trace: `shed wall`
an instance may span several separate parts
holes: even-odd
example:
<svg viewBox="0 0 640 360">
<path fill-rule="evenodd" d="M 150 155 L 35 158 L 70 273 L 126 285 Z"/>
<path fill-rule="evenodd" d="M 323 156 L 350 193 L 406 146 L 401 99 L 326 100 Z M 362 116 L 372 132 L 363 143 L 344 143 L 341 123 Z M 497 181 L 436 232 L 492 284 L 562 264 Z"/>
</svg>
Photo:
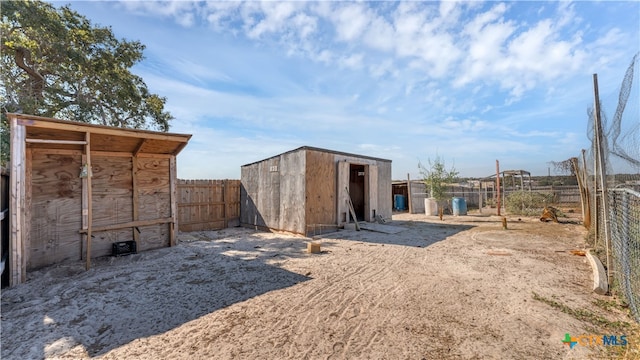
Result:
<svg viewBox="0 0 640 360">
<path fill-rule="evenodd" d="M 305 227 L 304 191 L 305 187 L 305 151 L 298 151 L 280 155 L 254 164 L 246 165 L 241 168 L 241 224 L 297 233 L 304 233 Z"/>
<path fill-rule="evenodd" d="M 82 156 L 80 152 L 68 150 L 57 150 L 55 155 L 49 150 L 35 149 L 29 151 L 31 155 L 29 166 L 31 175 L 30 220 L 28 243 L 27 271 L 70 260 L 78 260 L 84 258 L 85 245 L 79 232 L 82 227 L 82 180 L 79 176 L 82 165 Z M 138 158 L 136 176 L 136 198 L 134 193 L 132 156 L 115 156 L 93 155 L 92 160 L 92 218 L 94 227 L 107 226 L 139 220 L 151 220 L 171 217 L 170 207 L 169 158 Z M 139 233 L 138 252 L 168 246 L 170 238 L 169 224 L 156 224 L 134 228 L 95 232 L 92 237 L 91 257 L 111 255 L 113 242 L 134 240 L 134 231 Z M 134 198 L 138 207 L 138 218 L 134 219 Z"/>
<path fill-rule="evenodd" d="M 378 205 L 377 213 L 386 219 L 391 219 L 392 215 L 392 204 L 389 200 L 392 196 L 392 163 L 389 161 L 377 161 L 378 177 L 377 175 L 378 181 L 377 185 L 378 187 Z"/>
<path fill-rule="evenodd" d="M 259 163 L 254 163 L 254 164 L 242 166 L 241 171 L 240 200 L 240 221 L 241 225 L 249 225 L 258 226 L 258 204 L 256 204 L 259 185 L 259 174 L 258 176 Z"/>
<path fill-rule="evenodd" d="M 92 160 L 92 219 L 94 227 L 105 226 L 133 221 L 132 161 L 130 157 L 123 157 L 101 156 L 93 155 Z M 131 228 L 110 231 L 96 232 L 92 236 L 91 257 L 105 256 L 111 254 L 112 242 L 133 240 Z M 80 166 L 75 170 L 78 178 Z"/>
<path fill-rule="evenodd" d="M 43 151 L 31 151 L 30 155 L 31 159 L 31 191 L 30 204 L 26 204 L 31 216 L 26 246 L 27 256 L 27 270 L 36 269 L 44 266 L 69 260 L 75 260 L 80 259 L 81 251 L 81 236 L 78 231 L 81 227 L 81 212 L 82 190 L 79 174 L 81 165 L 81 154 L 68 151 L 64 154 L 49 154 Z"/>
<path fill-rule="evenodd" d="M 306 229 L 305 216 L 305 209 L 306 203 L 305 199 L 306 177 L 306 149 L 299 151 L 287 153 L 280 156 L 281 159 L 279 171 L 280 177 L 280 188 L 278 192 L 280 197 L 279 226 L 275 229 L 279 229 L 301 234 L 305 234 Z"/>
<path fill-rule="evenodd" d="M 330 153 L 308 150 L 306 152 L 306 168 L 305 175 L 306 179 L 305 198 L 306 203 L 305 214 L 306 230 L 307 234 L 316 234 L 335 229 L 332 225 L 337 225 L 336 206 L 337 182 L 337 168 L 335 162 L 335 155 Z"/>
<path fill-rule="evenodd" d="M 136 195 L 138 206 L 138 220 L 151 220 L 171 217 L 171 195 L 170 180 L 171 176 L 170 165 L 170 157 L 163 158 L 149 157 L 137 157 L 136 186 Z M 148 250 L 170 246 L 170 225 L 165 223 L 138 227 L 139 233 L 139 243 L 140 251 Z M 132 231 L 137 231 L 137 229 L 129 230 L 129 237 L 125 240 L 133 240 Z"/>
</svg>

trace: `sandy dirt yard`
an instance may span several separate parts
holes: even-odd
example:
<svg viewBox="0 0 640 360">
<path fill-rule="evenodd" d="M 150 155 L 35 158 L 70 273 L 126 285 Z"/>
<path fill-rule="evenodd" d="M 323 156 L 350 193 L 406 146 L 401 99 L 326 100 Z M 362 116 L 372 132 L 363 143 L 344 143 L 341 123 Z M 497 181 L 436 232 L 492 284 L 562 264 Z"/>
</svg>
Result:
<svg viewBox="0 0 640 360">
<path fill-rule="evenodd" d="M 30 273 L 28 282 L 1 292 L 1 359 L 67 359 L 90 358 L 113 359 L 564 359 L 600 358 L 606 355 L 601 347 L 576 346 L 572 349 L 562 343 L 565 334 L 590 334 L 599 329 L 549 304 L 550 300 L 573 309 L 584 309 L 612 320 L 625 320 L 623 313 L 606 312 L 593 304 L 600 297 L 591 292 L 592 274 L 585 257 L 573 255 L 568 250 L 585 248 L 583 227 L 573 224 L 542 223 L 532 218 L 509 218 L 508 230 L 502 230 L 499 216 L 446 216 L 444 221 L 422 215 L 399 214 L 390 222 L 396 235 L 370 231 L 341 231 L 313 239 L 321 244 L 322 254 L 306 254 L 308 238 L 239 228 L 180 234 L 178 246 L 123 257 L 98 259 L 87 273 L 80 262 L 51 267 Z"/>
</svg>

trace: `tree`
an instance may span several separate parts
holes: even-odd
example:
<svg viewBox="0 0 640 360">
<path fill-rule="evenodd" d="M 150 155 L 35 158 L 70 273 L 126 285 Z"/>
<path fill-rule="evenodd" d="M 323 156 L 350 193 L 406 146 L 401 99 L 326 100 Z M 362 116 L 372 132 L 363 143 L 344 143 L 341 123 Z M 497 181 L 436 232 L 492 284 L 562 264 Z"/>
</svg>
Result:
<svg viewBox="0 0 640 360">
<path fill-rule="evenodd" d="M 572 164 L 574 158 L 570 158 L 565 160 L 556 162 L 557 161 L 550 161 L 549 164 L 553 166 L 556 173 L 563 174 L 568 174 L 572 176 L 576 175 L 575 169 L 573 166 L 573 162 Z"/>
<path fill-rule="evenodd" d="M 8 141 L 5 112 L 14 112 L 122 127 L 168 131 L 170 121 L 174 118 L 164 109 L 166 98 L 150 93 L 142 78 L 131 73 L 129 69 L 143 59 L 144 45 L 137 41 L 118 40 L 109 27 L 95 26 L 85 17 L 65 6 L 56 9 L 52 4 L 39 1 L 5 1 L 0 8 L 2 19 L 0 28 L 1 46 L 0 100 L 2 108 L 2 141 Z"/>
<path fill-rule="evenodd" d="M 448 170 L 447 170 L 444 162 L 437 154 L 434 161 L 428 160 L 429 166 L 428 168 L 421 163 L 418 164 L 424 182 L 427 188 L 430 192 L 431 197 L 436 199 L 439 203 L 447 199 L 446 191 L 446 185 L 453 182 L 459 173 L 455 169 L 453 166 Z"/>
</svg>

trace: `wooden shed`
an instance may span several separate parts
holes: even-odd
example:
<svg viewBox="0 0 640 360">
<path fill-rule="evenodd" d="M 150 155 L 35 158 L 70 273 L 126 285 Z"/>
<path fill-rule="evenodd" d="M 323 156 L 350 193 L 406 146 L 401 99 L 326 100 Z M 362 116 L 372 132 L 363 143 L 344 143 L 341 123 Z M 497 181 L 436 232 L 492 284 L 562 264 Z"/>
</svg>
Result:
<svg viewBox="0 0 640 360">
<path fill-rule="evenodd" d="M 388 219 L 392 216 L 391 195 L 391 160 L 304 146 L 264 160 L 241 166 L 241 194 L 240 219 L 241 225 L 265 229 L 284 231 L 307 235 L 311 235 L 334 230 L 351 221 L 348 199 L 351 199 L 358 221 L 375 221 L 378 215 Z"/>
<path fill-rule="evenodd" d="M 11 159 L 10 163 L 11 201 L 10 208 L 11 224 L 9 269 L 11 286 L 25 281 L 27 271 L 66 261 L 84 259 L 88 269 L 92 258 L 112 254 L 112 244 L 134 240 L 138 251 L 175 245 L 176 232 L 176 156 L 186 145 L 191 135 L 167 133 L 110 127 L 18 114 L 8 114 L 11 130 Z"/>
</svg>

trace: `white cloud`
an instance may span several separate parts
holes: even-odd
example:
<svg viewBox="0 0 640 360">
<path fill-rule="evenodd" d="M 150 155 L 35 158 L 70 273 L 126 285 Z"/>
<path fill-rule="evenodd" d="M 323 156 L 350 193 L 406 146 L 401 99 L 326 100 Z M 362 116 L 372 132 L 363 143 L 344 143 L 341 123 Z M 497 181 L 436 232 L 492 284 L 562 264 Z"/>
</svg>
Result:
<svg viewBox="0 0 640 360">
<path fill-rule="evenodd" d="M 375 78 L 379 78 L 389 74 L 393 76 L 397 76 L 399 72 L 394 66 L 394 62 L 390 59 L 386 59 L 380 63 L 371 65 L 369 69 L 371 74 Z"/>
<path fill-rule="evenodd" d="M 572 19 L 573 7 L 566 4 L 559 4 L 558 18 L 543 18 L 531 25 L 524 23 L 518 23 L 513 20 L 504 20 L 509 7 L 501 3 L 492 7 L 489 11 L 479 14 L 465 26 L 465 33 L 469 41 L 467 49 L 468 56 L 461 66 L 461 71 L 454 82 L 457 87 L 480 81 L 499 84 L 500 88 L 508 92 L 509 96 L 505 101 L 505 105 L 510 105 L 518 101 L 526 93 L 542 83 L 549 83 L 572 75 L 582 68 L 586 60 L 586 52 L 581 49 L 582 43 L 580 32 L 567 39 L 563 27 L 575 24 Z"/>
<path fill-rule="evenodd" d="M 391 24 L 381 17 L 377 16 L 371 20 L 370 25 L 365 34 L 363 40 L 364 43 L 374 49 L 388 52 L 394 49 L 395 35 L 394 30 Z"/>
<path fill-rule="evenodd" d="M 294 24 L 299 30 L 299 34 L 301 38 L 306 38 L 317 30 L 317 18 L 309 16 L 305 14 L 299 13 L 294 16 L 292 20 L 292 24 Z"/>
<path fill-rule="evenodd" d="M 286 29 L 291 22 L 289 20 L 296 11 L 295 3 L 291 2 L 261 2 L 259 8 L 256 8 L 257 17 L 263 17 L 248 32 L 247 34 L 249 38 L 258 38 L 265 33 L 273 33 Z"/>
<path fill-rule="evenodd" d="M 340 58 L 339 63 L 341 67 L 353 69 L 358 69 L 362 67 L 364 58 L 363 54 L 359 53 L 357 54 L 353 54 L 348 56 L 344 56 Z"/>
<path fill-rule="evenodd" d="M 217 1 L 213 2 L 206 2 L 205 5 L 206 20 L 215 31 L 222 31 L 230 26 L 233 21 L 232 17 L 239 15 L 239 7 L 240 3 L 228 1 Z"/>
<path fill-rule="evenodd" d="M 129 11 L 143 15 L 158 15 L 167 18 L 171 18 L 178 24 L 184 27 L 191 27 L 195 25 L 196 17 L 198 11 L 198 7 L 197 3 L 176 1 L 161 1 L 157 2 L 153 1 L 122 1 L 119 3 Z"/>
<path fill-rule="evenodd" d="M 347 5 L 339 7 L 335 10 L 330 19 L 335 23 L 337 39 L 341 41 L 355 41 L 361 36 L 371 21 L 371 16 L 364 4 L 354 3 L 347 3 Z"/>
<path fill-rule="evenodd" d="M 581 89 L 590 87 L 590 73 L 616 70 L 621 74 L 638 36 L 622 21 L 594 20 L 584 8 L 592 5 L 568 3 L 492 2 L 300 2 L 156 2 L 124 3 L 130 14 L 158 17 L 156 33 L 165 28 L 184 34 L 189 26 L 200 35 L 193 43 L 183 44 L 168 36 L 148 47 L 153 63 L 145 59 L 145 69 L 156 76 L 143 75 L 151 90 L 169 98 L 168 109 L 178 118 L 172 130 L 194 133 L 192 160 L 180 160 L 197 170 L 198 159 L 216 154 L 206 147 L 218 141 L 234 153 L 225 154 L 238 165 L 308 144 L 394 159 L 394 169 L 413 162 L 417 153 L 427 156 L 442 148 L 462 166 L 477 166 L 485 151 L 491 158 L 512 159 L 514 168 L 527 168 L 520 165 L 536 157 L 548 157 L 548 149 L 581 147 L 584 110 L 592 99 Z M 182 28 L 167 26 L 167 20 L 181 24 Z M 335 134 L 335 128 L 345 129 L 345 136 Z M 566 115 L 575 108 L 575 120 Z M 354 141 L 354 134 L 367 141 Z M 451 147 L 452 141 L 466 146 Z M 524 107 L 537 100 L 536 107 Z"/>
</svg>

